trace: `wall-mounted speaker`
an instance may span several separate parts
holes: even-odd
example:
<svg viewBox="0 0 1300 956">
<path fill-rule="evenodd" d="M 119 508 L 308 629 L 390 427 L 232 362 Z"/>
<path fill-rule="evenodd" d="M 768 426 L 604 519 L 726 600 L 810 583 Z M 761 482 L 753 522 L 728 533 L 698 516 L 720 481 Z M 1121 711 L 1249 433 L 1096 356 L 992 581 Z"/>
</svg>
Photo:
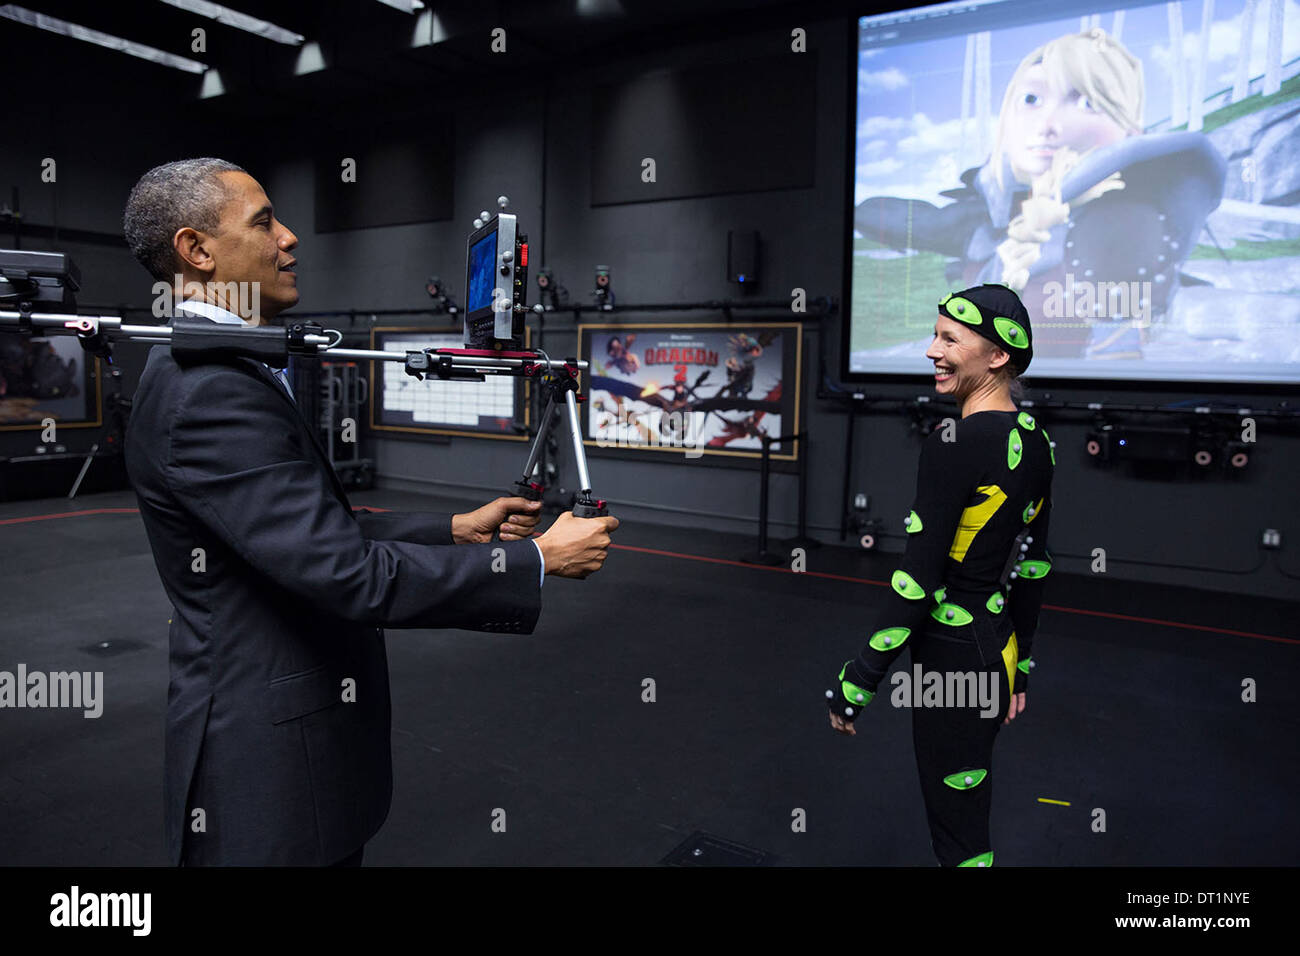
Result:
<svg viewBox="0 0 1300 956">
<path fill-rule="evenodd" d="M 728 236 L 727 265 L 727 278 L 729 282 L 737 282 L 742 288 L 755 286 L 759 278 L 759 233 L 754 229 L 730 230 Z"/>
</svg>

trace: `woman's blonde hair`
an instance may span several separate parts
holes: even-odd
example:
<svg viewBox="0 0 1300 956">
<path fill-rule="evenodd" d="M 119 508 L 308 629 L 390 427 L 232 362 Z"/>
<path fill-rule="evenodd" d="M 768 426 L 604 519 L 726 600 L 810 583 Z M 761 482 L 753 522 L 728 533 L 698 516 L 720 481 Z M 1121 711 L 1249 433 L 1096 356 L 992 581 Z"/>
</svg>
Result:
<svg viewBox="0 0 1300 956">
<path fill-rule="evenodd" d="M 1023 378 L 1016 372 L 1012 372 L 1007 380 L 1009 394 L 1013 402 L 1018 405 L 1024 400 L 1026 388 Z"/>
<path fill-rule="evenodd" d="M 1014 364 L 1014 356 L 996 371 L 996 375 L 1002 384 L 1007 387 L 1012 401 L 1018 405 L 1024 400 L 1026 387 L 1020 371 Z M 985 339 L 985 357 L 991 357 L 1000 346 L 993 342 Z"/>
<path fill-rule="evenodd" d="M 1016 90 L 1026 70 L 1041 63 L 1054 85 L 1066 84 L 1088 97 L 1092 104 L 1130 134 L 1143 132 L 1144 82 L 1142 63 L 1117 40 L 1098 27 L 1086 32 L 1058 37 L 1033 51 L 1021 61 L 1007 86 L 1003 99 L 991 160 L 999 187 L 1003 187 L 1003 139 L 1006 122 L 1011 110 Z"/>
</svg>

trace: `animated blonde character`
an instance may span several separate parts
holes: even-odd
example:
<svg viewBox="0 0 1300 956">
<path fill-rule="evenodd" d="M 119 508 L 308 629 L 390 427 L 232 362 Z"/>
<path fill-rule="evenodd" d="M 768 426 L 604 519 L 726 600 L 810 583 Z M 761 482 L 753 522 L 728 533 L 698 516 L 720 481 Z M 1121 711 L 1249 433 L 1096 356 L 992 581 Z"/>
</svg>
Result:
<svg viewBox="0 0 1300 956">
<path fill-rule="evenodd" d="M 1055 38 L 1023 57 L 1004 93 L 992 154 L 985 166 L 965 171 L 962 187 L 941 194 L 956 201 L 940 208 L 921 201 L 886 198 L 866 199 L 855 211 L 855 226 L 862 235 L 901 248 L 926 249 L 954 257 L 945 277 L 950 282 L 1005 284 L 1017 292 L 1039 325 L 1038 355 L 1049 358 L 1140 358 L 1152 323 L 1163 318 L 1179 286 L 1178 268 L 1198 239 L 1206 218 L 1221 200 L 1227 164 L 1201 132 L 1144 133 L 1145 88 L 1142 63 L 1106 31 L 1097 29 Z"/>
<path fill-rule="evenodd" d="M 1002 283 L 1019 292 L 1027 286 L 1030 266 L 1041 258 L 1041 245 L 1049 240 L 1051 228 L 1069 221 L 1071 211 L 1124 185 L 1119 171 L 1096 183 L 1069 203 L 1062 201 L 1062 183 L 1083 155 L 1141 133 L 1144 90 L 1142 64 L 1119 43 L 1099 29 L 1086 33 L 1061 37 L 1038 48 L 1022 60 L 1005 91 L 990 165 L 999 187 L 1004 189 L 1009 173 L 1019 185 L 1030 185 L 1030 194 L 1007 227 L 1008 239 L 996 248 L 1003 267 Z"/>
</svg>

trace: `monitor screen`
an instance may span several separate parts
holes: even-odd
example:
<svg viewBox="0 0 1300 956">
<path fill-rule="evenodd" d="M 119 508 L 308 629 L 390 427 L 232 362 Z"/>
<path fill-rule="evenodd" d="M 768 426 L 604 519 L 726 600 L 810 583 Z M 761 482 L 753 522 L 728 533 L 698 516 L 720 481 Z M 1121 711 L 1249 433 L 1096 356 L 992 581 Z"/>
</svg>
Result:
<svg viewBox="0 0 1300 956">
<path fill-rule="evenodd" d="M 929 374 L 938 301 L 947 293 L 988 282 L 1015 288 L 1032 317 L 1034 357 L 1026 377 L 1147 382 L 1294 383 L 1300 380 L 1300 349 L 1292 333 L 1300 322 L 1300 168 L 1291 158 L 1300 135 L 1300 6 L 1293 0 L 1144 3 L 972 0 L 859 19 L 843 374 L 852 381 L 882 374 Z"/>
<path fill-rule="evenodd" d="M 497 231 L 494 230 L 473 244 L 470 249 L 469 259 L 468 312 L 473 315 L 482 309 L 491 308 L 495 284 L 495 270 Z"/>
<path fill-rule="evenodd" d="M 40 430 L 48 419 L 53 419 L 61 427 L 97 426 L 102 423 L 97 360 L 89 357 L 76 337 L 55 335 L 45 339 L 0 332 L 0 431 L 21 429 Z"/>
</svg>

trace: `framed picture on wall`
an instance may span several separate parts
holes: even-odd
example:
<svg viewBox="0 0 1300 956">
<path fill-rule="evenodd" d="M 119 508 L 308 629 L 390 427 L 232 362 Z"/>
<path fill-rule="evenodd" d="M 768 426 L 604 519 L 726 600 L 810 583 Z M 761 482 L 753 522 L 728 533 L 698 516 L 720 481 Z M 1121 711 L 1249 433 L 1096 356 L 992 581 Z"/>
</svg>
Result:
<svg viewBox="0 0 1300 956">
<path fill-rule="evenodd" d="M 48 339 L 30 336 L 0 335 L 0 431 L 40 430 L 51 418 L 59 428 L 98 427 L 102 425 L 102 406 L 98 359 L 86 353 L 75 336 L 52 336 Z"/>
<path fill-rule="evenodd" d="M 775 438 L 795 434 L 799 428 L 802 354 L 801 326 L 791 323 L 732 323 L 678 324 L 584 324 L 578 326 L 579 355 L 590 363 L 584 379 L 584 444 L 595 449 L 638 456 L 668 455 L 690 459 L 755 463 L 761 458 L 762 436 Z M 772 442 L 772 462 L 797 462 L 798 442 Z"/>
<path fill-rule="evenodd" d="M 442 380 L 430 375 L 421 380 L 407 374 L 401 362 L 370 362 L 370 429 L 396 437 L 417 437 L 421 435 L 467 436 L 526 441 L 530 416 L 525 379 L 514 376 L 488 375 L 484 381 Z M 439 347 L 464 348 L 463 334 L 459 329 L 406 327 L 376 327 L 371 334 L 372 350 L 403 352 Z"/>
</svg>

